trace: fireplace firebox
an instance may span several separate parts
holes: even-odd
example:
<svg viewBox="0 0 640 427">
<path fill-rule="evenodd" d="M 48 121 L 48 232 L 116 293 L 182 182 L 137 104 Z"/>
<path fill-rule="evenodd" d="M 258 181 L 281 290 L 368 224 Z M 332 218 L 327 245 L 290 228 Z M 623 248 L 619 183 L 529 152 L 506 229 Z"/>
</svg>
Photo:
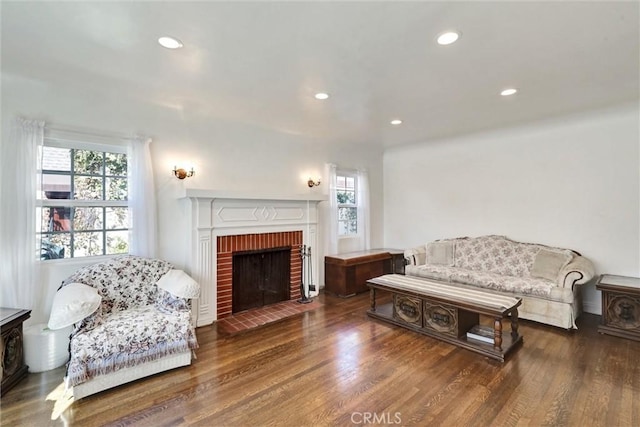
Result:
<svg viewBox="0 0 640 427">
<path fill-rule="evenodd" d="M 236 313 L 253 308 L 265 306 L 290 299 L 291 262 L 291 247 L 285 247 L 254 251 L 237 252 L 233 254 L 233 269 L 232 312 Z"/>
<path fill-rule="evenodd" d="M 302 231 L 266 233 L 240 235 L 218 236 L 217 243 L 218 318 L 223 318 L 247 309 L 269 304 L 276 298 L 284 297 L 285 291 L 274 292 L 273 285 L 272 270 L 281 265 L 287 265 L 289 273 L 288 288 L 286 292 L 288 299 L 298 298 L 300 294 L 301 274 L 301 260 L 300 253 L 302 241 Z M 250 274 L 250 283 L 246 283 L 241 287 L 262 292 L 263 303 L 259 303 L 260 295 L 249 296 L 245 295 L 239 296 L 238 303 L 233 302 L 238 297 L 236 287 L 236 273 L 250 268 L 252 263 L 263 264 Z M 266 261 L 262 261 L 262 255 L 254 261 L 250 261 L 253 254 L 265 254 Z M 283 259 L 276 258 L 275 252 L 286 251 L 287 261 L 284 253 L 279 254 Z M 262 282 L 266 272 L 270 278 L 268 283 Z M 241 267 L 236 266 L 237 262 L 241 262 Z M 247 259 L 242 258 L 247 254 Z"/>
</svg>

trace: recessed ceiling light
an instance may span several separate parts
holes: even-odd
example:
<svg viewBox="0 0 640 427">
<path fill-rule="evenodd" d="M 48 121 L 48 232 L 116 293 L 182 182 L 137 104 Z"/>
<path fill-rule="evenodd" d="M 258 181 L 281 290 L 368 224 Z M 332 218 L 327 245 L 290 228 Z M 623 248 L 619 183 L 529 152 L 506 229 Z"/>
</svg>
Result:
<svg viewBox="0 0 640 427">
<path fill-rule="evenodd" d="M 402 124 L 402 120 L 398 119 L 395 119 L 390 121 L 390 124 L 394 125 L 398 125 Z"/>
<path fill-rule="evenodd" d="M 329 98 L 329 95 L 326 93 L 316 93 L 315 96 L 316 99 L 321 100 L 325 100 Z"/>
<path fill-rule="evenodd" d="M 437 43 L 441 45 L 448 45 L 453 43 L 457 41 L 460 36 L 460 32 L 454 31 L 450 31 L 439 34 L 437 38 Z"/>
<path fill-rule="evenodd" d="M 504 89 L 500 94 L 503 96 L 509 96 L 515 94 L 517 91 L 517 89 L 513 88 L 507 88 L 509 89 Z"/>
<path fill-rule="evenodd" d="M 175 38 L 167 36 L 163 36 L 158 39 L 158 43 L 162 46 L 169 49 L 177 49 L 183 47 L 183 45 L 181 41 Z"/>
</svg>

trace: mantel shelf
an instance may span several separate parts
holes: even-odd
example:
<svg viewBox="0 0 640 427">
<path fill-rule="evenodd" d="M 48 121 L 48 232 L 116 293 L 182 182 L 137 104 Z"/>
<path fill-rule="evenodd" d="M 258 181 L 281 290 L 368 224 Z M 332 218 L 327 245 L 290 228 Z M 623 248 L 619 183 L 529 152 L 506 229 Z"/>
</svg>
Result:
<svg viewBox="0 0 640 427">
<path fill-rule="evenodd" d="M 266 200 L 289 201 L 304 201 L 319 202 L 328 200 L 328 196 L 323 194 L 280 194 L 266 193 L 244 192 L 227 191 L 219 190 L 205 189 L 185 188 L 179 198 L 202 199 L 250 200 Z"/>
</svg>

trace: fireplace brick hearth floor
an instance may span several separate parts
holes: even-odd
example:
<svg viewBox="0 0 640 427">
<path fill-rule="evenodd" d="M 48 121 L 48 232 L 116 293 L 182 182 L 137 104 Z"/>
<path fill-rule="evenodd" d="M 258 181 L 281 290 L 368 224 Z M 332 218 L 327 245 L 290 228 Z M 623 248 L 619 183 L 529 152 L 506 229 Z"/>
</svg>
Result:
<svg viewBox="0 0 640 427">
<path fill-rule="evenodd" d="M 313 310 L 322 305 L 316 298 L 311 303 L 301 304 L 294 300 L 286 301 L 259 308 L 247 310 L 222 319 L 216 322 L 219 333 L 235 334 L 292 316 L 301 313 Z"/>
</svg>

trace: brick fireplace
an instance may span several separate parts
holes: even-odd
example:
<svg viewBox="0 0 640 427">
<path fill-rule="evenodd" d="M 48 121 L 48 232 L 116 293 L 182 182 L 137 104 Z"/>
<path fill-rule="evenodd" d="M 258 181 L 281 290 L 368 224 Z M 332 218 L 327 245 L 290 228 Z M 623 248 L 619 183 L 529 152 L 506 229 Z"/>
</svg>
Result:
<svg viewBox="0 0 640 427">
<path fill-rule="evenodd" d="M 212 190 L 185 189 L 183 196 L 189 203 L 189 252 L 187 256 L 186 269 L 201 286 L 200 298 L 194 301 L 193 313 L 197 326 L 205 326 L 232 313 L 232 259 L 234 252 L 258 250 L 291 246 L 290 299 L 296 299 L 300 297 L 301 269 L 300 249 L 303 244 L 312 248 L 314 283 L 318 283 L 322 249 L 318 251 L 318 203 L 327 199 L 324 195 L 312 193 L 301 195 L 265 195 L 229 193 Z M 316 290 L 310 296 L 318 295 Z"/>
<path fill-rule="evenodd" d="M 218 236 L 216 244 L 217 272 L 217 320 L 231 315 L 233 310 L 232 302 L 233 284 L 233 256 L 234 252 L 255 251 L 275 248 L 290 247 L 290 266 L 291 270 L 289 287 L 290 299 L 296 299 L 300 297 L 301 269 L 301 259 L 300 254 L 303 238 L 303 231 L 297 231 L 253 234 L 222 236 Z"/>
</svg>

